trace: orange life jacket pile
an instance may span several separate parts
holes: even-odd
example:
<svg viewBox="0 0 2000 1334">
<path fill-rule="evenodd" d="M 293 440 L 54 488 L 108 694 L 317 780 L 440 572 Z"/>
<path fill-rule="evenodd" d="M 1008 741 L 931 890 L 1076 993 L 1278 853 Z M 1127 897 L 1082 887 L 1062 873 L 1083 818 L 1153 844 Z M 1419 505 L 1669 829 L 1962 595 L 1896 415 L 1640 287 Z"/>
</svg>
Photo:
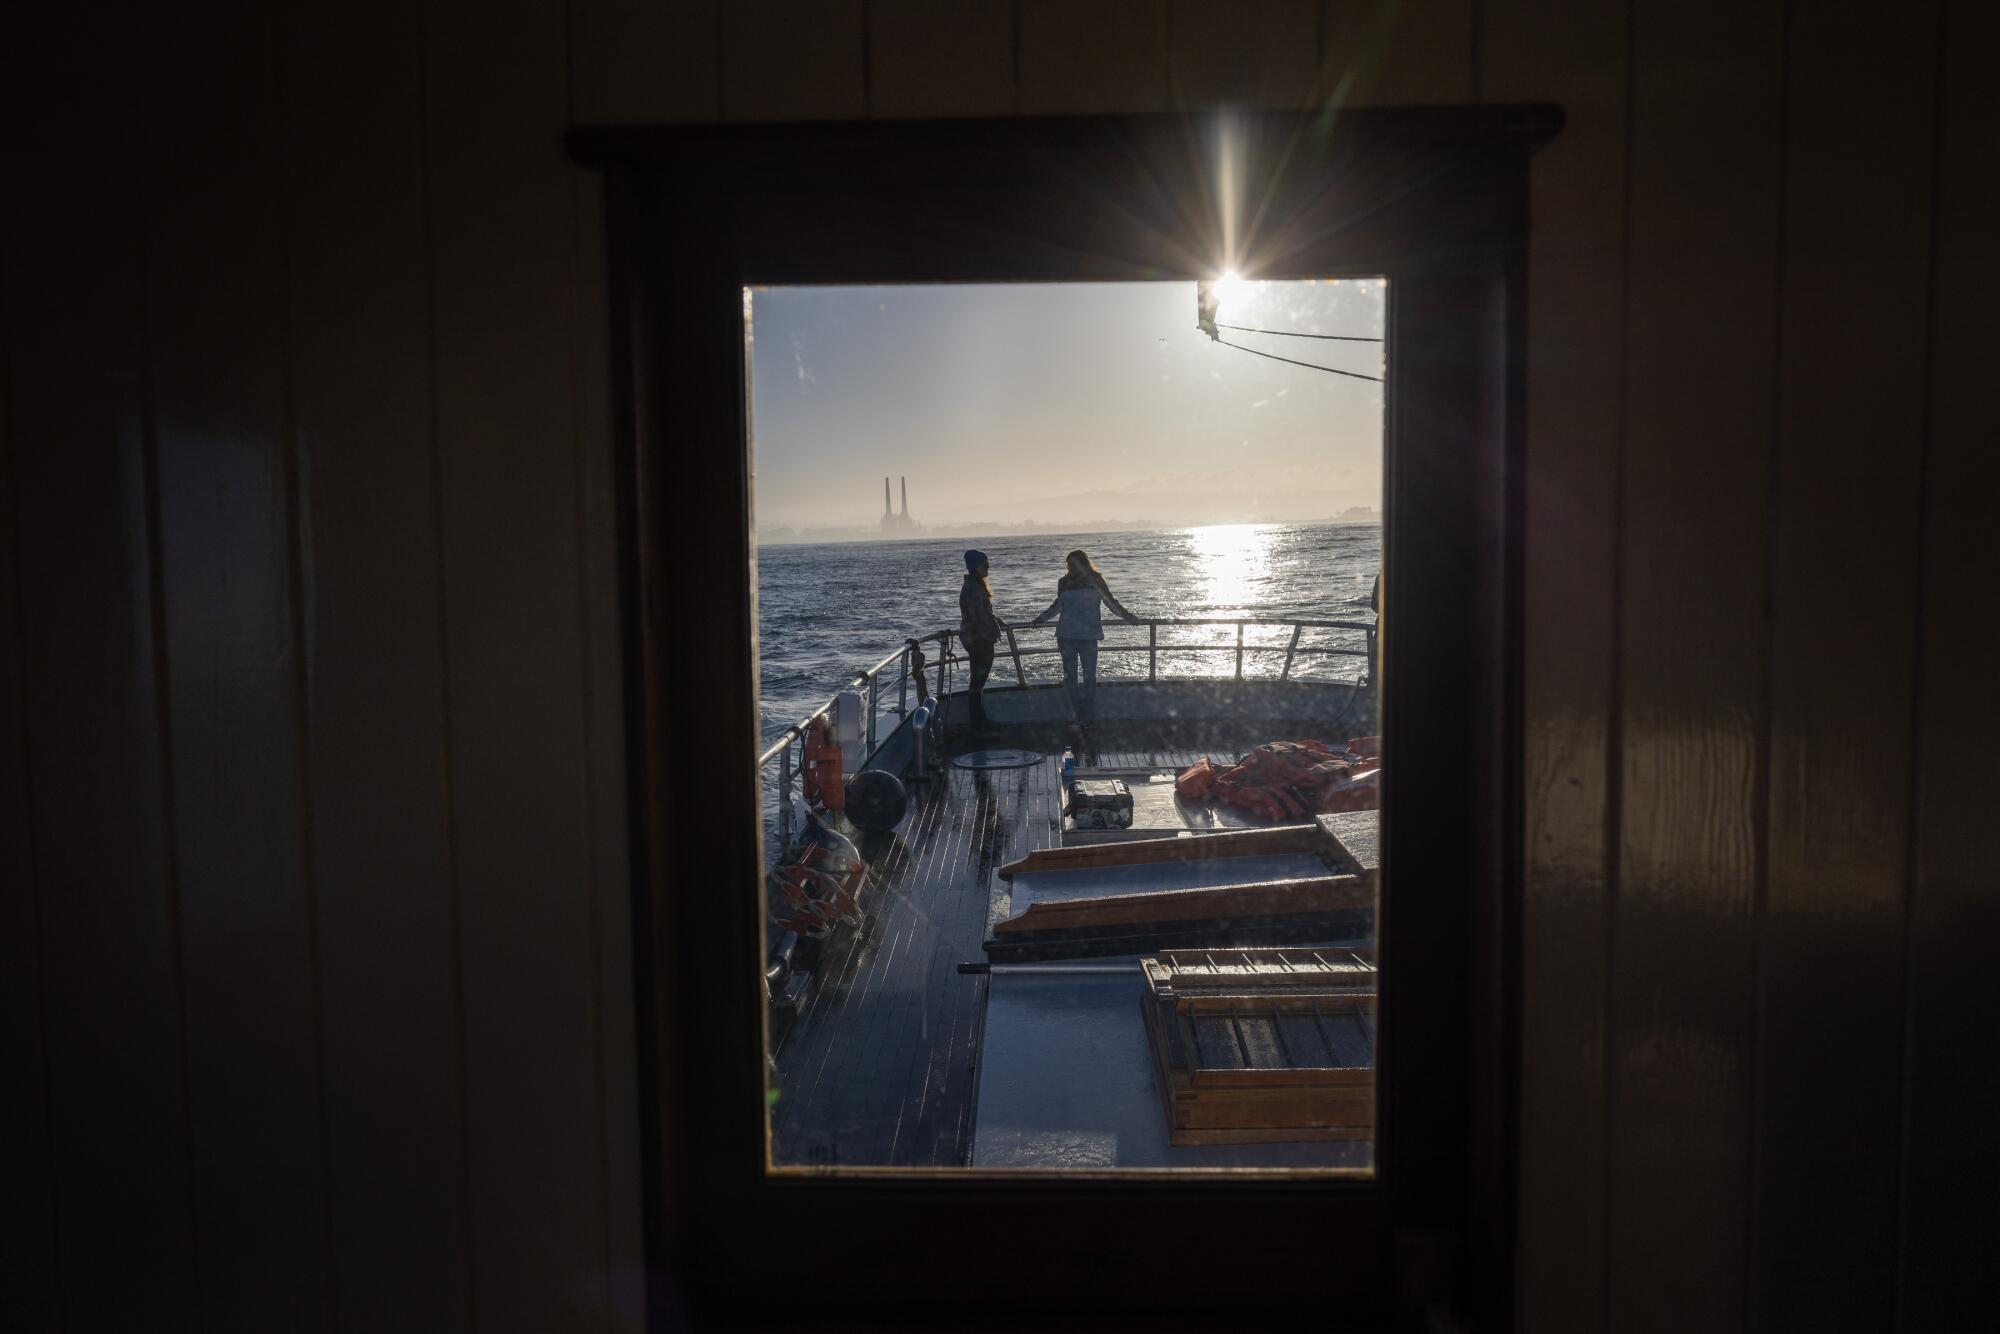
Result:
<svg viewBox="0 0 2000 1334">
<path fill-rule="evenodd" d="M 776 919 L 777 927 L 808 937 L 825 937 L 841 920 L 859 925 L 862 919 L 859 897 L 868 884 L 868 866 L 850 840 L 822 823 L 816 816 L 809 816 L 804 832 L 787 858 L 769 874 L 788 907 L 788 915 Z"/>
<path fill-rule="evenodd" d="M 1312 814 L 1377 809 L 1381 766 L 1379 737 L 1352 738 L 1341 752 L 1321 741 L 1273 742 L 1254 748 L 1235 766 L 1221 767 L 1204 758 L 1181 773 L 1175 782 L 1179 798 L 1192 803 L 1212 800 L 1276 821 L 1298 820 Z"/>
</svg>

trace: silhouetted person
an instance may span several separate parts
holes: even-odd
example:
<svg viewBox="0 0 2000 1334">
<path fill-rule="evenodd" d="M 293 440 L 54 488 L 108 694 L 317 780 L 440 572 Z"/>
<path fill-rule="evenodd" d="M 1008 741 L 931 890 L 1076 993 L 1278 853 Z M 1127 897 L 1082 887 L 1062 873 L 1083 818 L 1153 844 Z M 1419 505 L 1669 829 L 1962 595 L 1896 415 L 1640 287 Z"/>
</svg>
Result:
<svg viewBox="0 0 2000 1334">
<path fill-rule="evenodd" d="M 1378 689 L 1380 685 L 1379 674 L 1381 639 L 1383 621 L 1382 608 L 1381 572 L 1377 572 L 1371 594 L 1370 605 L 1376 616 L 1375 630 L 1368 640 L 1368 683 Z"/>
<path fill-rule="evenodd" d="M 1057 637 L 1063 668 L 1065 688 L 1073 718 L 1080 723 L 1088 723 L 1094 718 L 1094 693 L 1099 643 L 1103 637 L 1101 610 L 1106 603 L 1125 622 L 1136 624 L 1139 620 L 1116 600 L 1103 576 L 1082 549 L 1068 553 L 1066 574 L 1059 581 L 1056 599 L 1032 623 L 1038 625 L 1058 616 Z"/>
<path fill-rule="evenodd" d="M 989 725 L 983 704 L 983 689 L 991 671 L 998 638 L 1006 627 L 993 610 L 992 594 L 988 578 L 989 560 L 984 552 L 970 549 L 963 554 L 967 570 L 960 594 L 961 619 L 959 636 L 967 651 L 971 666 L 968 694 L 971 725 L 976 728 L 985 728 Z"/>
</svg>

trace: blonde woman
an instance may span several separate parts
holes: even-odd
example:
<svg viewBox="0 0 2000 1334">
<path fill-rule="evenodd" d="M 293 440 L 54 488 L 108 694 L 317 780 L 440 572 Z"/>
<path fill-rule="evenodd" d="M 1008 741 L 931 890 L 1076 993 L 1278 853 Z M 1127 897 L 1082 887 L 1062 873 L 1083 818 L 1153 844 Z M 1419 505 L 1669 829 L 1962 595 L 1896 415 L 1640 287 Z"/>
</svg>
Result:
<svg viewBox="0 0 2000 1334">
<path fill-rule="evenodd" d="M 1107 605 L 1124 622 L 1136 624 L 1139 620 L 1116 600 L 1104 577 L 1083 550 L 1069 552 L 1054 601 L 1032 623 L 1038 625 L 1057 618 L 1057 639 L 1063 667 L 1064 685 L 1072 716 L 1078 723 L 1088 723 L 1094 718 L 1094 696 L 1099 642 L 1103 639 L 1102 608 Z"/>
</svg>

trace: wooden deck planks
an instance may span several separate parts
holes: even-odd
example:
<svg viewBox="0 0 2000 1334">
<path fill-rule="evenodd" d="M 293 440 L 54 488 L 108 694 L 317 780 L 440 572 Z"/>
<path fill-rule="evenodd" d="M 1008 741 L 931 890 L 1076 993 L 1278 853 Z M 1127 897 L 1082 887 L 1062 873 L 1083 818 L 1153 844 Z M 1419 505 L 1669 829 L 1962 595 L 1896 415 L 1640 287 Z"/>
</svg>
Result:
<svg viewBox="0 0 2000 1334">
<path fill-rule="evenodd" d="M 779 1057 L 780 1089 L 773 1125 L 773 1161 L 792 1166 L 963 1165 L 969 1158 L 976 1051 L 986 981 L 956 973 L 959 962 L 980 960 L 997 868 L 1059 842 L 1058 762 L 1053 754 L 1047 762 L 1024 769 L 977 773 L 952 767 L 930 788 L 912 788 L 910 809 L 893 845 L 873 857 L 871 889 L 863 901 L 869 920 L 861 933 L 836 940 L 818 963 L 816 984 L 796 1017 Z M 1140 747 L 1105 746 L 1096 757 L 1103 766 L 1185 767 L 1198 752 Z"/>
<path fill-rule="evenodd" d="M 833 947 L 820 963 L 821 981 L 799 1015 L 780 1061 L 783 1079 L 773 1154 L 779 1163 L 919 1165 L 962 1162 L 972 1083 L 972 1033 L 983 981 L 956 974 L 956 963 L 978 958 L 985 927 L 988 886 L 997 865 L 1051 841 L 1055 765 L 985 775 L 952 769 L 936 789 L 916 792 L 896 849 L 878 855 L 867 928 Z"/>
</svg>

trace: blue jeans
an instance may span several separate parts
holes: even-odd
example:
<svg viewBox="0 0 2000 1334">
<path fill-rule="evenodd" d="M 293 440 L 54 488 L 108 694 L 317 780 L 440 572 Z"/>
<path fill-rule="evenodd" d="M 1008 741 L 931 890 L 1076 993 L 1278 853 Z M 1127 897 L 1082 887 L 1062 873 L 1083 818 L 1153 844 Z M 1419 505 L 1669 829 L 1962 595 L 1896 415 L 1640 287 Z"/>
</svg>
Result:
<svg viewBox="0 0 2000 1334">
<path fill-rule="evenodd" d="M 1058 643 L 1063 669 L 1064 685 L 1072 716 L 1081 721 L 1089 721 L 1093 716 L 1099 642 L 1093 639 L 1059 638 Z"/>
</svg>

